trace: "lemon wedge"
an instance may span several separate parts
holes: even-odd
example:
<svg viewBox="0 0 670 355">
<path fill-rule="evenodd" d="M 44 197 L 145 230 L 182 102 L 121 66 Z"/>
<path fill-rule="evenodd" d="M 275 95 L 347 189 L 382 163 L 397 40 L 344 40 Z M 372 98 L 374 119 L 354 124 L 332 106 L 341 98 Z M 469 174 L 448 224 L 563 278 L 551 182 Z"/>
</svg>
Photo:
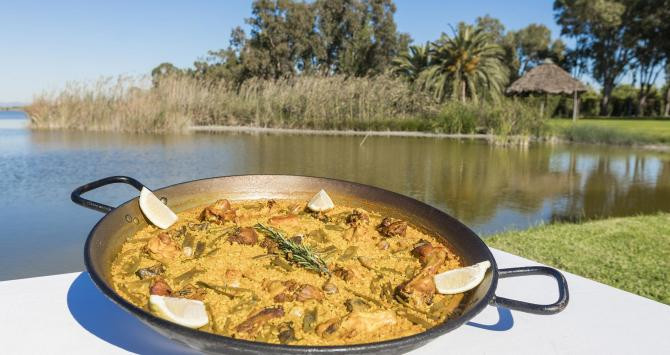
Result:
<svg viewBox="0 0 670 355">
<path fill-rule="evenodd" d="M 205 306 L 202 301 L 180 298 L 155 295 L 151 295 L 149 299 L 149 308 L 160 317 L 186 327 L 193 328 L 198 328 L 206 325 L 209 321 Z"/>
<path fill-rule="evenodd" d="M 139 202 L 140 208 L 143 213 L 153 224 L 162 229 L 166 229 L 176 222 L 178 218 L 176 214 L 149 190 L 145 187 L 143 187 L 140 193 Z"/>
<path fill-rule="evenodd" d="M 326 211 L 335 207 L 333 202 L 329 195 L 322 188 L 317 194 L 313 196 L 311 200 L 308 202 L 307 207 L 311 210 L 317 212 L 321 212 Z"/>
<path fill-rule="evenodd" d="M 481 283 L 485 275 L 486 271 L 491 265 L 489 261 L 487 260 L 471 266 L 451 270 L 438 274 L 434 275 L 434 281 L 438 292 L 442 294 L 455 294 L 465 292 L 474 288 Z"/>
</svg>

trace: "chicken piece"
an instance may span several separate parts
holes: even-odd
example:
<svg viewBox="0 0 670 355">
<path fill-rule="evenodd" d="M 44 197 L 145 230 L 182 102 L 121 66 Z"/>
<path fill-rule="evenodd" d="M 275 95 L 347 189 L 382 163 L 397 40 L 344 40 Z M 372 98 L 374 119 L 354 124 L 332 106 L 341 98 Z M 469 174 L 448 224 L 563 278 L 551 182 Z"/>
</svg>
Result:
<svg viewBox="0 0 670 355">
<path fill-rule="evenodd" d="M 396 288 L 396 295 L 401 299 L 416 305 L 427 304 L 431 304 L 436 290 L 433 277 L 437 272 L 440 266 L 446 261 L 447 255 L 446 249 L 442 246 L 434 246 L 427 242 L 419 245 L 412 250 L 412 254 L 418 257 L 423 266 L 419 273 L 410 280 L 403 283 Z"/>
<path fill-rule="evenodd" d="M 228 221 L 237 221 L 236 209 L 233 209 L 229 201 L 225 199 L 217 200 L 217 201 L 203 210 L 201 214 L 201 220 L 210 222 L 215 223 L 222 224 Z"/>
<path fill-rule="evenodd" d="M 447 252 L 445 247 L 441 245 L 435 246 L 427 242 L 420 244 L 413 249 L 411 253 L 418 258 L 422 265 L 424 269 L 428 269 L 435 273 L 441 264 L 442 265 L 446 260 L 447 256 Z"/>
<path fill-rule="evenodd" d="M 344 337 L 350 338 L 359 335 L 372 333 L 383 327 L 392 326 L 396 324 L 398 320 L 395 312 L 388 310 L 382 311 L 373 311 L 375 312 L 357 311 L 353 312 L 346 316 L 342 322 L 340 327 L 340 331 Z"/>
<path fill-rule="evenodd" d="M 179 257 L 181 253 L 180 247 L 178 245 L 167 233 L 161 233 L 153 237 L 147 242 L 146 249 L 152 258 L 165 263 L 173 260 Z"/>
<path fill-rule="evenodd" d="M 270 295 L 274 295 L 273 300 L 278 303 L 289 302 L 296 300 L 300 302 L 305 302 L 313 299 L 319 301 L 323 300 L 324 296 L 323 292 L 316 287 L 308 284 L 299 285 L 295 280 L 265 280 L 262 285 L 264 290 L 266 290 Z"/>
<path fill-rule="evenodd" d="M 264 280 L 262 284 L 264 290 L 266 290 L 272 297 L 274 301 L 278 303 L 289 302 L 295 300 L 295 296 L 294 292 L 298 289 L 299 284 L 293 280 Z"/>
<path fill-rule="evenodd" d="M 151 296 L 152 295 L 167 296 L 172 296 L 172 291 L 169 285 L 162 278 L 158 277 L 152 282 L 149 292 Z"/>
<path fill-rule="evenodd" d="M 254 228 L 248 227 L 244 227 L 240 228 L 237 228 L 233 234 L 233 235 L 228 238 L 228 241 L 240 244 L 247 245 L 253 245 L 257 243 L 258 239 L 258 235 Z"/>
<path fill-rule="evenodd" d="M 406 232 L 407 226 L 407 222 L 399 220 L 395 220 L 395 221 L 390 218 L 386 217 L 382 221 L 377 227 L 377 231 L 385 237 L 404 236 Z"/>
<path fill-rule="evenodd" d="M 283 307 L 279 306 L 274 307 L 269 307 L 262 310 L 250 317 L 235 328 L 236 332 L 247 333 L 252 334 L 265 323 L 272 319 L 277 318 L 283 317 L 285 313 Z"/>
<path fill-rule="evenodd" d="M 302 284 L 295 293 L 295 297 L 297 301 L 304 302 L 308 301 L 313 299 L 319 302 L 323 300 L 324 296 L 322 291 L 316 287 L 308 284 Z"/>
</svg>

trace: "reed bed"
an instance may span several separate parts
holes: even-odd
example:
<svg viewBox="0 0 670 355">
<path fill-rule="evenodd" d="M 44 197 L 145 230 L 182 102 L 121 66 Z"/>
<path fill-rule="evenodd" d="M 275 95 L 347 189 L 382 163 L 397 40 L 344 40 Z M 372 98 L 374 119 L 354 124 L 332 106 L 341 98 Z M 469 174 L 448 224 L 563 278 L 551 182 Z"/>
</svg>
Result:
<svg viewBox="0 0 670 355">
<path fill-rule="evenodd" d="M 276 81 L 251 79 L 238 86 L 224 81 L 208 82 L 182 75 L 165 77 L 152 87 L 150 78 L 125 77 L 102 79 L 91 84 L 70 83 L 61 91 L 38 95 L 26 110 L 31 119 L 31 127 L 38 129 L 65 129 L 140 132 L 180 132 L 194 125 L 235 125 L 290 128 L 419 131 L 450 133 L 482 133 L 507 135 L 520 134 L 534 134 L 542 127 L 537 114 L 525 106 L 509 100 L 495 103 L 461 103 L 455 102 L 437 103 L 429 93 L 413 89 L 404 81 L 386 75 L 362 78 L 339 76 L 302 76 Z"/>
</svg>

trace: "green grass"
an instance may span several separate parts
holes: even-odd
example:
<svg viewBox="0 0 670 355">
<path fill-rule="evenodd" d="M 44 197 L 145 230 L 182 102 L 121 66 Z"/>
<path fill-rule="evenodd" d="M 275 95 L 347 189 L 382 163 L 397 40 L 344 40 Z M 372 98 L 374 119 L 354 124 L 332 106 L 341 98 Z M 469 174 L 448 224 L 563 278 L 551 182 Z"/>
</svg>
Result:
<svg viewBox="0 0 670 355">
<path fill-rule="evenodd" d="M 625 145 L 644 144 L 665 144 L 670 143 L 670 120 L 617 119 L 579 119 L 575 125 L 571 120 L 565 119 L 550 119 L 548 123 L 550 133 L 564 139 L 571 141 L 589 143 L 621 144 Z"/>
<path fill-rule="evenodd" d="M 522 231 L 515 231 L 498 234 L 486 240 L 487 244 L 493 247 L 562 269 L 670 305 L 670 214 L 663 214 L 610 219 L 586 222 L 582 224 L 553 224 L 541 226 Z"/>
</svg>

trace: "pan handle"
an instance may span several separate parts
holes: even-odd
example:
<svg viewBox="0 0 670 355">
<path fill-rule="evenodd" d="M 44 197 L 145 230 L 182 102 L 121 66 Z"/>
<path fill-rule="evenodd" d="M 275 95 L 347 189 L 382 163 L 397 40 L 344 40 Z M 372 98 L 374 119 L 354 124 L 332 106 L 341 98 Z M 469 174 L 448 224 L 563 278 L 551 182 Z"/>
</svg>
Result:
<svg viewBox="0 0 670 355">
<path fill-rule="evenodd" d="M 75 203 L 87 208 L 103 213 L 110 213 L 114 208 L 110 206 L 83 198 L 81 195 L 85 193 L 103 186 L 116 183 L 125 183 L 134 187 L 138 190 L 140 190 L 145 186 L 137 180 L 133 178 L 125 176 L 111 176 L 85 184 L 75 189 L 71 194 L 71 200 Z"/>
<path fill-rule="evenodd" d="M 545 305 L 530 303 L 496 296 L 492 299 L 491 304 L 497 306 L 529 313 L 546 315 L 559 313 L 566 307 L 569 301 L 569 294 L 567 282 L 562 274 L 558 270 L 544 266 L 528 266 L 526 267 L 521 267 L 502 269 L 498 270 L 499 278 L 503 278 L 533 275 L 543 275 L 553 277 L 557 282 L 559 294 L 558 300 L 554 303 Z"/>
</svg>

